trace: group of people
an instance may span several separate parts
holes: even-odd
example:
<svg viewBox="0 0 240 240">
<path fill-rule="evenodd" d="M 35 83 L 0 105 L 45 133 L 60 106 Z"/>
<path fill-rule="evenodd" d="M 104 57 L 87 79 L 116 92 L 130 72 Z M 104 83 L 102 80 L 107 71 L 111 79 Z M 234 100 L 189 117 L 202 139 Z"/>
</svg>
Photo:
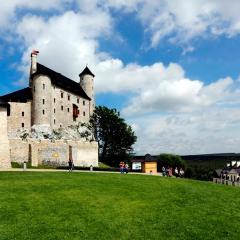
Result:
<svg viewBox="0 0 240 240">
<path fill-rule="evenodd" d="M 163 165 L 162 170 L 162 174 L 163 176 L 172 177 L 174 175 L 176 177 L 182 177 L 184 176 L 184 172 L 183 168 L 177 168 L 177 166 L 174 170 L 174 171 L 173 173 L 173 168 L 171 167 L 166 167 L 166 169 Z"/>
<path fill-rule="evenodd" d="M 129 165 L 126 163 L 122 161 L 121 161 L 119 165 L 120 169 L 120 173 L 122 174 L 126 173 L 126 175 L 129 171 Z"/>
</svg>

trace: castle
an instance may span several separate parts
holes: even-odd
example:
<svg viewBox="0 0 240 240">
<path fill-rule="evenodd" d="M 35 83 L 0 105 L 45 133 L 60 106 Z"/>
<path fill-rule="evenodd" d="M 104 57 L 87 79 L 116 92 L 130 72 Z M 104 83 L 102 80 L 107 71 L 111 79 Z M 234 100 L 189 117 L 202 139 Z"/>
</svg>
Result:
<svg viewBox="0 0 240 240">
<path fill-rule="evenodd" d="M 10 93 L 0 97 L 0 122 L 8 136 L 11 160 L 19 162 L 26 161 L 31 161 L 33 165 L 41 164 L 45 157 L 38 157 L 42 152 L 43 140 L 40 144 L 36 142 L 28 142 L 25 157 L 19 158 L 16 156 L 22 153 L 18 152 L 19 145 L 26 144 L 22 140 L 11 137 L 15 133 L 20 130 L 26 130 L 31 131 L 32 126 L 45 126 L 53 130 L 79 124 L 79 122 L 83 122 L 87 123 L 93 113 L 95 107 L 94 94 L 94 75 L 87 66 L 79 75 L 80 78 L 78 83 L 47 67 L 37 62 L 38 51 L 31 52 L 31 63 L 29 81 L 29 87 Z M 97 165 L 97 149 L 95 141 L 92 143 L 84 142 L 84 149 L 88 148 L 85 154 L 80 148 L 83 142 L 79 140 L 72 143 L 68 142 L 65 147 L 66 151 L 62 155 L 60 162 L 68 162 L 68 154 L 74 155 L 69 149 L 76 147 L 75 156 L 75 161 L 80 165 Z M 53 149 L 51 149 L 51 144 L 45 142 L 45 156 L 50 162 L 52 157 L 61 155 L 56 148 L 66 142 L 54 143 Z M 39 145 L 36 150 L 38 156 L 33 160 L 32 149 L 35 145 Z M 88 155 L 87 162 L 83 159 L 85 155 Z M 92 160 L 89 160 L 89 153 L 92 157 Z M 76 153 L 80 150 L 80 156 Z M 0 155 L 2 150 L 0 148 Z M 46 154 L 50 150 L 50 153 Z"/>
</svg>

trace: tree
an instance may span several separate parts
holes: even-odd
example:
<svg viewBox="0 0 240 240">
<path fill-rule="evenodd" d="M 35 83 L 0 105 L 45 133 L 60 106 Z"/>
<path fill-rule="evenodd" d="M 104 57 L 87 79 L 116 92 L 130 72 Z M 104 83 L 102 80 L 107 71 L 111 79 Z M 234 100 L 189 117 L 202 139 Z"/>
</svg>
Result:
<svg viewBox="0 0 240 240">
<path fill-rule="evenodd" d="M 161 171 L 161 169 L 164 165 L 164 167 L 170 166 L 174 168 L 179 167 L 177 168 L 183 167 L 181 168 L 185 168 L 185 163 L 180 156 L 172 154 L 161 154 L 157 157 L 158 161 L 158 167 L 159 169 L 157 170 Z"/>
<path fill-rule="evenodd" d="M 118 165 L 119 161 L 128 159 L 133 150 L 132 145 L 136 142 L 137 138 L 134 134 L 133 130 L 132 130 L 131 126 L 127 125 L 124 119 L 120 117 L 120 113 L 115 109 L 110 109 L 104 106 L 97 106 L 95 109 L 93 114 L 90 119 L 89 125 L 89 129 L 91 129 L 93 133 L 96 140 L 99 144 L 99 152 L 100 160 L 107 163 L 111 165 Z"/>
</svg>

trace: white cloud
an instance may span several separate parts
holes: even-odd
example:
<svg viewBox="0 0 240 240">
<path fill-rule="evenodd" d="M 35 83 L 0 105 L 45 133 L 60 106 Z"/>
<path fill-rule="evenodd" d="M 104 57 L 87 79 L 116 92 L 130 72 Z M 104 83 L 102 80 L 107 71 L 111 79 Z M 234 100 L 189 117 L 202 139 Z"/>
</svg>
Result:
<svg viewBox="0 0 240 240">
<path fill-rule="evenodd" d="M 135 149 L 139 153 L 157 153 L 162 152 L 187 153 L 200 153 L 226 151 L 236 151 L 240 141 L 237 133 L 240 128 L 239 123 L 240 117 L 237 108 L 240 93 L 238 83 L 229 77 L 217 80 L 207 85 L 198 79 L 190 79 L 185 76 L 184 70 L 180 65 L 172 63 L 165 67 L 161 62 L 143 66 L 133 63 L 126 65 L 119 59 L 114 58 L 106 52 L 101 52 L 99 46 L 100 38 L 110 37 L 115 41 L 114 19 L 109 8 L 114 8 L 120 11 L 131 11 L 136 13 L 143 24 L 151 34 L 152 45 L 155 46 L 163 38 L 171 34 L 172 42 L 178 41 L 185 43 L 195 37 L 210 33 L 214 35 L 225 34 L 232 36 L 238 33 L 239 18 L 235 10 L 239 4 L 234 0 L 235 7 L 224 6 L 223 2 L 199 0 L 187 4 L 186 1 L 147 1 L 142 0 L 130 1 L 119 0 L 106 2 L 103 6 L 99 6 L 100 1 L 94 1 L 78 0 L 80 11 L 65 10 L 59 14 L 46 17 L 33 15 L 29 12 L 16 22 L 13 31 L 20 38 L 24 54 L 19 68 L 25 73 L 25 84 L 29 70 L 30 53 L 32 49 L 40 50 L 39 61 L 53 69 L 77 81 L 79 73 L 87 63 L 96 75 L 95 84 L 97 93 L 120 93 L 129 94 L 130 98 L 128 104 L 123 110 L 125 115 L 133 125 L 139 138 Z M 31 1 L 23 0 L 20 6 L 18 1 L 14 1 L 8 6 L 4 4 L 4 14 L 14 18 L 14 13 L 18 7 L 41 9 L 53 8 L 60 10 L 68 1 L 52 1 L 49 6 L 42 4 L 46 1 Z M 234 107 L 230 109 L 226 108 L 227 104 Z M 132 118 L 138 114 L 139 118 Z M 0 20 L 0 25 L 4 22 Z M 190 51 L 192 46 L 188 46 Z"/>
<path fill-rule="evenodd" d="M 199 111 L 189 114 L 188 113 L 182 114 L 163 115 L 144 116 L 133 119 L 129 122 L 134 122 L 134 128 L 138 137 L 138 140 L 135 146 L 135 152 L 138 154 L 144 154 L 148 153 L 153 154 L 168 153 L 172 153 L 184 155 L 193 154 L 218 153 L 229 152 L 239 152 L 240 136 L 239 137 L 240 119 L 240 113 L 238 109 L 216 108 L 215 107 L 199 112 Z"/>
<path fill-rule="evenodd" d="M 163 38 L 168 37 L 170 41 L 179 44 L 188 44 L 188 42 L 194 38 L 201 37 L 205 37 L 223 35 L 230 37 L 234 36 L 240 33 L 240 17 L 239 13 L 240 5 L 240 0 L 199 0 L 195 1 L 177 0 L 150 0 L 152 1 L 142 0 L 128 1 L 122 0 L 112 1 L 108 0 L 108 5 L 113 8 L 119 9 L 123 9 L 126 11 L 135 12 L 145 28 L 147 33 L 148 31 L 151 36 L 151 43 L 153 47 L 157 46 L 162 39 Z"/>
<path fill-rule="evenodd" d="M 73 0 L 50 0 L 52 1 L 46 0 L 40 0 L 42 1 L 36 0 L 10 0 L 6 1 L 2 1 L 0 11 L 0 29 L 3 28 L 3 29 L 10 28 L 14 27 L 17 21 L 16 16 L 16 11 L 18 10 L 22 10 L 26 11 L 35 10 L 52 11 L 53 9 L 56 10 L 63 10 L 65 4 L 69 3 Z"/>
</svg>

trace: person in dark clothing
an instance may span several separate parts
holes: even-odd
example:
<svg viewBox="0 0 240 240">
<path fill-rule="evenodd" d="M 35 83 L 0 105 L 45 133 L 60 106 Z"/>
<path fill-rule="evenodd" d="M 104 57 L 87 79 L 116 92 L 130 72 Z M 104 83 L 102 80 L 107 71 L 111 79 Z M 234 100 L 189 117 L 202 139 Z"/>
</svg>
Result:
<svg viewBox="0 0 240 240">
<path fill-rule="evenodd" d="M 69 165 L 69 172 L 72 172 L 73 168 L 73 163 L 72 159 L 69 159 L 68 163 Z"/>
</svg>

